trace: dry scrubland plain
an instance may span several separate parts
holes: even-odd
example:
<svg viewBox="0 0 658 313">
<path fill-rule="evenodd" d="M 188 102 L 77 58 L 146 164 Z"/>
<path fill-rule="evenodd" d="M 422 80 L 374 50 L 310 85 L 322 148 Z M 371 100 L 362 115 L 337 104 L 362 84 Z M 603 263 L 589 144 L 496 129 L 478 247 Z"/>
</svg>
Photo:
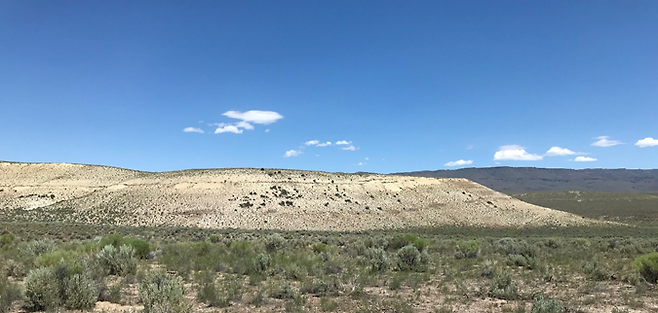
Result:
<svg viewBox="0 0 658 313">
<path fill-rule="evenodd" d="M 658 267 L 658 227 L 647 222 L 652 209 L 643 205 L 642 224 L 633 225 L 606 223 L 525 203 L 464 179 L 444 179 L 375 175 L 357 175 L 269 169 L 221 169 L 152 173 L 98 166 L 66 164 L 35 164 L 0 162 L 0 313 L 59 311 L 174 313 L 203 312 L 432 312 L 599 313 L 658 312 L 657 287 Z M 585 213 L 595 210 L 578 206 Z M 634 222 L 629 214 L 622 221 Z"/>
<path fill-rule="evenodd" d="M 500 227 L 513 227 L 555 225 L 581 225 L 589 222 L 578 216 L 529 204 L 464 179 L 454 178 L 447 179 L 375 175 L 340 174 L 319 172 L 265 169 L 228 169 L 192 170 L 158 173 L 140 172 L 108 167 L 71 164 L 35 164 L 2 162 L 0 168 L 0 209 L 4 215 L 28 221 L 59 221 L 83 223 L 140 226 L 154 226 L 159 225 L 219 228 L 331 230 L 337 231 L 454 225 Z"/>
</svg>

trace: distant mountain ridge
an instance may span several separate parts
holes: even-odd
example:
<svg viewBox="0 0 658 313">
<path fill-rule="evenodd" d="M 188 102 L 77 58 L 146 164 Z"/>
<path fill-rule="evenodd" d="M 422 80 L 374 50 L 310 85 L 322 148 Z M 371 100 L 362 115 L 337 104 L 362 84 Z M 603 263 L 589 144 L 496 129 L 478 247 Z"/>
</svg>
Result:
<svg viewBox="0 0 658 313">
<path fill-rule="evenodd" d="M 570 190 L 628 193 L 658 193 L 658 169 L 643 170 L 637 169 L 554 169 L 527 167 L 493 167 L 489 168 L 467 168 L 452 170 L 420 171 L 400 173 L 392 173 L 395 175 L 426 177 L 465 178 L 495 190 L 508 194 L 543 191 Z"/>
</svg>

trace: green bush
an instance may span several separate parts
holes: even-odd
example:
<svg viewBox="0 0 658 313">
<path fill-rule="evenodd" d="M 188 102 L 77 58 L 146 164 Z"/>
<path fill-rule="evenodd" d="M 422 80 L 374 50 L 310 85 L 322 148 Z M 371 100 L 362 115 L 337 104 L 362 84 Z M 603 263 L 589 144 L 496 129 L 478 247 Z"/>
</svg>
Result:
<svg viewBox="0 0 658 313">
<path fill-rule="evenodd" d="M 34 264 L 38 267 L 52 267 L 58 265 L 62 262 L 70 263 L 77 259 L 77 255 L 72 251 L 63 250 L 57 249 L 59 250 L 54 250 L 40 255 L 35 259 Z"/>
<path fill-rule="evenodd" d="M 98 260 L 100 265 L 105 270 L 107 274 L 123 276 L 136 273 L 137 265 L 137 260 L 135 257 L 134 249 L 128 245 L 123 245 L 118 249 L 111 245 L 107 245 L 95 255 Z"/>
<path fill-rule="evenodd" d="M 56 309 L 61 304 L 60 291 L 61 287 L 60 282 L 55 273 L 51 268 L 37 268 L 32 270 L 31 270 L 25 279 L 25 297 L 26 295 L 25 305 L 28 310 L 39 311 Z"/>
<path fill-rule="evenodd" d="M 101 238 L 98 245 L 102 248 L 109 245 L 113 246 L 115 248 L 120 249 L 120 247 L 124 245 L 130 246 L 134 249 L 136 257 L 143 259 L 147 259 L 151 250 L 151 246 L 149 242 L 140 239 L 123 237 L 121 234 L 112 234 Z"/>
<path fill-rule="evenodd" d="M 205 271 L 197 274 L 197 300 L 208 305 L 212 307 L 228 307 L 230 303 L 230 299 L 226 296 L 222 296 L 216 285 L 215 278 L 215 273 L 211 271 Z"/>
<path fill-rule="evenodd" d="M 57 246 L 54 241 L 47 239 L 38 240 L 32 241 L 21 247 L 19 249 L 20 254 L 25 257 L 33 259 L 37 258 L 41 254 L 47 253 L 55 249 Z"/>
<path fill-rule="evenodd" d="M 138 287 L 139 295 L 144 307 L 144 313 L 182 313 L 191 311 L 191 306 L 185 298 L 183 284 L 178 278 L 169 276 L 163 271 L 153 271 L 146 274 L 146 275 Z"/>
<path fill-rule="evenodd" d="M 136 257 L 142 259 L 148 259 L 149 255 L 151 251 L 151 246 L 149 242 L 142 240 L 134 238 L 126 238 L 128 239 L 124 239 L 124 245 L 127 245 L 133 248 Z"/>
<path fill-rule="evenodd" d="M 412 245 L 417 248 L 420 252 L 425 249 L 427 245 L 427 241 L 416 236 L 411 234 L 406 234 L 402 236 L 395 237 L 388 243 L 387 248 L 389 249 L 398 250 L 408 245 Z"/>
<path fill-rule="evenodd" d="M 547 299 L 542 296 L 532 301 L 531 313 L 562 313 L 567 312 L 566 307 L 561 304 L 561 303 L 554 299 Z"/>
<path fill-rule="evenodd" d="M 646 254 L 636 258 L 633 263 L 634 267 L 647 282 L 654 283 L 658 282 L 658 252 L 651 252 L 653 253 Z"/>
<path fill-rule="evenodd" d="M 592 261 L 584 262 L 582 266 L 583 271 L 589 279 L 596 281 L 603 281 L 608 279 L 609 275 L 605 267 L 601 262 L 597 260 Z"/>
<path fill-rule="evenodd" d="M 274 252 L 284 249 L 286 245 L 286 240 L 282 235 L 278 233 L 275 233 L 270 235 L 265 238 L 265 247 L 267 251 L 271 253 Z"/>
<path fill-rule="evenodd" d="M 312 248 L 313 248 L 313 251 L 317 253 L 321 253 L 326 252 L 327 248 L 327 244 L 320 242 L 319 243 L 315 243 Z"/>
<path fill-rule="evenodd" d="M 264 253 L 259 253 L 254 259 L 254 271 L 258 273 L 262 273 L 266 271 L 269 267 L 271 263 L 271 259 L 269 255 Z"/>
<path fill-rule="evenodd" d="M 516 285 L 513 281 L 510 275 L 506 273 L 495 272 L 493 275 L 491 284 L 490 289 L 490 295 L 495 298 L 507 300 L 515 300 L 518 296 L 518 289 Z"/>
<path fill-rule="evenodd" d="M 64 280 L 64 287 L 65 299 L 64 303 L 66 308 L 74 310 L 87 310 L 93 308 L 98 298 L 99 294 L 98 288 L 96 286 L 94 281 L 82 274 L 76 274 L 70 277 L 69 277 Z"/>
<path fill-rule="evenodd" d="M 416 270 L 419 266 L 423 264 L 423 260 L 420 252 L 416 247 L 412 245 L 408 245 L 399 249 L 397 253 L 397 258 L 398 268 L 403 271 L 408 270 Z"/>
<path fill-rule="evenodd" d="M 528 259 L 536 257 L 539 253 L 539 249 L 535 246 L 529 244 L 523 240 L 518 240 L 511 238 L 503 238 L 498 241 L 498 251 L 504 255 L 521 255 Z"/>
<path fill-rule="evenodd" d="M 0 236 L 0 247 L 3 247 L 11 244 L 15 240 L 15 236 L 11 233 L 5 233 L 1 235 Z"/>
<path fill-rule="evenodd" d="M 0 313 L 4 313 L 8 312 L 12 305 L 14 301 L 21 299 L 21 295 L 19 287 L 12 283 L 4 276 L 0 276 Z"/>
<path fill-rule="evenodd" d="M 389 258 L 388 253 L 384 250 L 380 248 L 369 248 L 367 251 L 367 255 L 371 268 L 372 272 L 382 272 L 387 270 L 391 267 L 392 263 L 391 259 Z"/>
<path fill-rule="evenodd" d="M 216 234 L 211 234 L 209 237 L 210 242 L 213 243 L 219 243 L 221 240 L 221 236 Z"/>
<path fill-rule="evenodd" d="M 477 240 L 470 240 L 466 241 L 462 241 L 458 243 L 457 248 L 455 255 L 456 259 L 467 258 L 475 258 L 479 255 L 480 251 L 480 246 Z"/>
</svg>

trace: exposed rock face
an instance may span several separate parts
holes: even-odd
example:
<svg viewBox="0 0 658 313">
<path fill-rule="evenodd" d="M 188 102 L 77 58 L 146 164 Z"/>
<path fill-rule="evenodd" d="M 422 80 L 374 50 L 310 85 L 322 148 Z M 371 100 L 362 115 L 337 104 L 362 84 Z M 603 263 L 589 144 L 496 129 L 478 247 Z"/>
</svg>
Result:
<svg viewBox="0 0 658 313">
<path fill-rule="evenodd" d="M 448 225 L 461 225 L 495 227 L 516 227 L 550 225 L 579 225 L 593 222 L 574 215 L 529 204 L 464 179 L 450 178 L 445 179 L 364 174 L 350 174 L 268 169 L 225 169 L 191 170 L 157 173 L 141 172 L 109 167 L 71 164 L 36 164 L 0 162 L 0 212 L 6 219 L 90 223 L 106 223 L 122 225 L 171 225 L 222 228 L 330 230 L 357 230 Z"/>
</svg>

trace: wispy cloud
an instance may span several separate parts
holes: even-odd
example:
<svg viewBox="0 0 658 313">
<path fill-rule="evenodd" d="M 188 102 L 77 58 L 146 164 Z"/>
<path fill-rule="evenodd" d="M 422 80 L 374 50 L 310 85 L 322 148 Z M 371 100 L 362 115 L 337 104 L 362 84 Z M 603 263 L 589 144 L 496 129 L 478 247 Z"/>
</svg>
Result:
<svg viewBox="0 0 658 313">
<path fill-rule="evenodd" d="M 342 140 L 340 141 L 335 142 L 335 145 L 349 145 L 353 142 L 349 141 Z"/>
<path fill-rule="evenodd" d="M 189 133 L 199 133 L 203 134 L 205 132 L 202 129 L 194 127 L 187 127 L 183 129 L 184 132 Z"/>
<path fill-rule="evenodd" d="M 341 148 L 342 150 L 351 151 L 355 151 L 358 149 L 355 146 L 351 145 L 349 145 L 349 146 Z"/>
<path fill-rule="evenodd" d="M 241 120 L 234 123 L 219 123 L 211 124 L 219 127 L 215 130 L 215 134 L 224 133 L 230 133 L 241 134 L 245 130 L 251 130 L 255 129 L 254 124 L 269 125 L 283 118 L 282 114 L 272 111 L 267 111 L 251 110 L 246 112 L 234 111 L 227 111 L 221 115 L 231 118 Z M 268 128 L 265 132 L 269 132 Z"/>
<path fill-rule="evenodd" d="M 591 144 L 592 146 L 601 147 L 609 147 L 622 144 L 623 143 L 621 141 L 613 140 L 608 139 L 611 137 L 607 136 L 600 136 L 595 139 L 599 139 L 597 141 Z"/>
<path fill-rule="evenodd" d="M 568 149 L 555 146 L 553 147 L 552 147 L 544 154 L 547 156 L 562 156 L 573 155 L 577 154 L 577 153 Z"/>
<path fill-rule="evenodd" d="M 655 139 L 651 137 L 646 137 L 646 138 L 639 140 L 634 144 L 637 146 L 643 148 L 645 147 L 658 146 L 658 139 Z"/>
<path fill-rule="evenodd" d="M 526 152 L 525 148 L 518 145 L 507 145 L 505 146 L 501 146 L 498 151 L 494 154 L 494 160 L 498 161 L 503 160 L 514 160 L 531 161 L 542 160 L 543 158 L 542 156 L 535 154 L 531 154 Z"/>
<path fill-rule="evenodd" d="M 318 147 L 323 147 L 330 146 L 333 144 L 330 142 L 327 142 L 323 143 L 319 143 L 315 145 Z"/>
<path fill-rule="evenodd" d="M 579 156 L 574 159 L 575 162 L 590 162 L 597 161 L 597 159 L 595 158 L 583 156 Z"/>
<path fill-rule="evenodd" d="M 308 141 L 304 143 L 306 146 L 310 146 L 312 145 L 314 146 L 319 144 L 320 143 L 319 140 L 310 140 L 312 141 Z"/>
<path fill-rule="evenodd" d="M 301 150 L 289 150 L 285 152 L 284 157 L 294 157 L 298 156 L 303 153 L 302 152 Z"/>
<path fill-rule="evenodd" d="M 283 116 L 277 112 L 271 111 L 250 110 L 246 112 L 232 111 L 228 111 L 222 114 L 227 117 L 241 120 L 245 122 L 249 122 L 257 124 L 261 124 L 266 125 L 271 124 L 283 118 Z"/>
<path fill-rule="evenodd" d="M 457 166 L 469 165 L 473 163 L 473 161 L 471 160 L 465 160 L 461 159 L 456 161 L 451 161 L 444 164 L 444 166 L 448 166 L 452 167 Z"/>
</svg>

